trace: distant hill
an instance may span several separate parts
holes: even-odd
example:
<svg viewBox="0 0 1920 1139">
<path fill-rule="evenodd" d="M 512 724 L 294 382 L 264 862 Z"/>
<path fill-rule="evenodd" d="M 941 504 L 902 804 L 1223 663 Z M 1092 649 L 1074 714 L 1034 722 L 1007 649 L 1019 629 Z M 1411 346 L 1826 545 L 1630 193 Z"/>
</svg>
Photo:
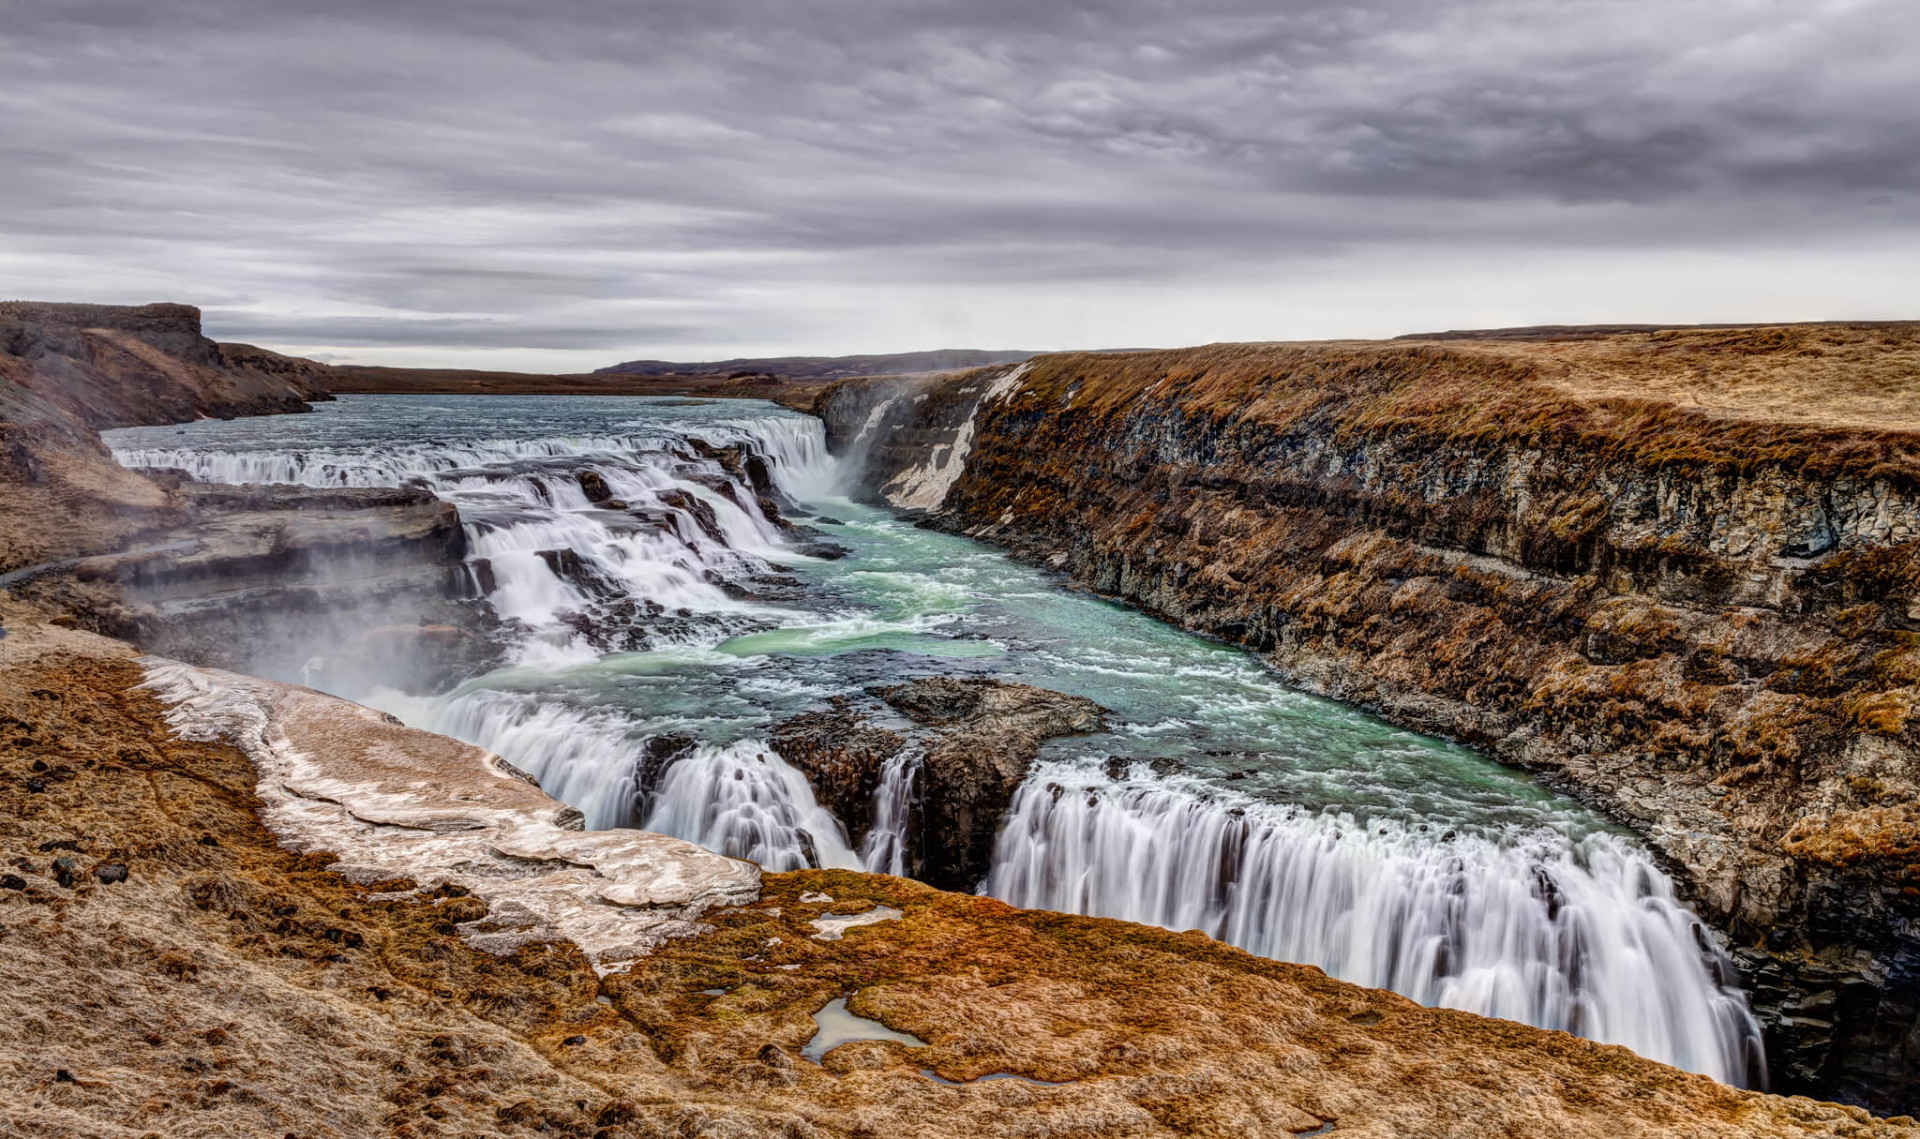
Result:
<svg viewBox="0 0 1920 1139">
<path fill-rule="evenodd" d="M 629 361 L 598 370 L 596 374 L 627 373 L 666 376 L 761 374 L 803 381 L 828 380 L 855 377 L 953 371 L 1026 360 L 1036 353 L 1025 351 L 939 350 L 917 352 L 829 357 L 789 357 L 747 358 L 702 362 L 677 362 L 654 360 Z"/>
</svg>

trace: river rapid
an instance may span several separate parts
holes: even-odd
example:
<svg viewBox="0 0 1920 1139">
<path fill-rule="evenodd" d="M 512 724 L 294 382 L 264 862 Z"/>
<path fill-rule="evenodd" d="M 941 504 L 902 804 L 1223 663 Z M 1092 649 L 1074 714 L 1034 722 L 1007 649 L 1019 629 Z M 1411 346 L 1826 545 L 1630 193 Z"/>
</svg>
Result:
<svg viewBox="0 0 1920 1139">
<path fill-rule="evenodd" d="M 896 872 L 911 799 L 912 765 L 895 764 L 875 796 L 871 832 L 860 847 L 765 740 L 770 725 L 849 691 L 928 676 L 995 676 L 1091 698 L 1112 711 L 1108 731 L 1049 742 L 1006 814 L 982 891 L 1012 903 L 1199 930 L 1250 950 L 1418 1000 L 1576 1033 L 1739 1085 L 1763 1080 L 1759 1031 L 1725 956 L 1639 842 L 1573 802 L 1476 753 L 1285 687 L 1255 658 L 1081 593 L 990 548 L 855 502 L 817 421 L 766 403 L 638 398 L 347 396 L 307 414 L 105 432 L 126 466 L 182 469 L 207 482 L 391 487 L 418 480 L 458 507 L 470 541 L 469 583 L 506 621 L 510 664 L 429 698 L 376 689 L 340 693 L 498 752 L 584 814 L 591 828 L 644 826 L 782 871 L 812 865 Z M 663 766 L 657 741 L 679 735 L 699 741 Z"/>
</svg>

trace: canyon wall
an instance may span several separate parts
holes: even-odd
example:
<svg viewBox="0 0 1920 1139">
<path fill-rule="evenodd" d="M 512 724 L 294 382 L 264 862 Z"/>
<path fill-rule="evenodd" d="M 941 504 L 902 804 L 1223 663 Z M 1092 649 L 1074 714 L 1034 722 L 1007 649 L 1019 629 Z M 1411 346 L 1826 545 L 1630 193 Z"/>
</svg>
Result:
<svg viewBox="0 0 1920 1139">
<path fill-rule="evenodd" d="M 104 428 L 310 411 L 309 401 L 327 400 L 328 366 L 246 345 L 216 343 L 203 335 L 199 309 L 175 304 L 124 306 L 0 302 L 0 576 L 0 586 L 63 614 L 62 620 L 198 663 L 356 691 L 378 684 L 417 690 L 481 670 L 492 652 L 490 609 L 471 600 L 462 567 L 466 542 L 455 510 L 423 490 L 319 491 L 291 487 L 238 489 L 194 484 L 175 473 L 150 476 L 120 467 L 96 434 Z"/>
<path fill-rule="evenodd" d="M 1911 325 L 1545 335 L 1498 341 L 1223 346 L 1175 352 L 1045 356 L 1026 366 L 907 381 L 847 381 L 816 404 L 841 448 L 862 454 L 869 491 L 1193 630 L 1250 647 L 1299 687 L 1374 709 L 1395 722 L 1476 745 L 1561 787 L 1632 827 L 1673 866 L 1699 911 L 1726 931 L 1765 1024 L 1775 1087 L 1908 1111 L 1920 1076 L 1920 766 L 1920 423 L 1920 339 Z"/>
<path fill-rule="evenodd" d="M 0 531 L 0 574 L 49 561 L 126 548 L 177 514 L 165 490 L 115 464 L 94 431 L 111 427 L 308 410 L 307 401 L 331 398 L 320 385 L 325 366 L 241 345 L 219 345 L 202 335 L 199 310 L 186 305 L 121 306 L 0 302 L 0 511 L 9 521 Z"/>
</svg>

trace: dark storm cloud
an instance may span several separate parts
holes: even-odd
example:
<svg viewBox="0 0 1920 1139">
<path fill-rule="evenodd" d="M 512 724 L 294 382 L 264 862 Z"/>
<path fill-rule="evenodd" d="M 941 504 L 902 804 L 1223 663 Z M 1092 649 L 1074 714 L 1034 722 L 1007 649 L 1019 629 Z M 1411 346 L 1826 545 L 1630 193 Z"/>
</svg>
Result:
<svg viewBox="0 0 1920 1139">
<path fill-rule="evenodd" d="M 1367 249 L 1627 250 L 1776 248 L 1911 238 L 1920 199 L 1919 9 L 1903 0 L 1785 3 L 1766 0 L 1220 0 L 1198 3 L 962 3 L 771 0 L 381 3 L 203 0 L 165 4 L 64 1 L 12 4 L 0 32 L 0 293 L 64 290 L 135 300 L 156 290 L 204 301 L 218 330 L 282 343 L 610 349 L 665 344 L 773 343 L 824 322 L 838 338 L 859 335 L 863 292 L 891 287 L 1051 292 L 1270 270 Z"/>
</svg>

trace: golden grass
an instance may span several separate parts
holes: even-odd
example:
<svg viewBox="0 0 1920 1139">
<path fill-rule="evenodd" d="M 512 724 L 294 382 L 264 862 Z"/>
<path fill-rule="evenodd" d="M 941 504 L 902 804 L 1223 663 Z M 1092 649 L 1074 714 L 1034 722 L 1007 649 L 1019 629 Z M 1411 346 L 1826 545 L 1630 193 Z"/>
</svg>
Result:
<svg viewBox="0 0 1920 1139">
<path fill-rule="evenodd" d="M 1558 340 L 1459 340 L 1235 344 L 1120 354 L 1061 354 L 1039 357 L 1027 380 L 1031 399 L 1088 414 L 1112 414 L 1149 395 L 1188 411 L 1285 430 L 1309 428 L 1335 437 L 1410 432 L 1457 442 L 1489 441 L 1573 445 L 1639 461 L 1742 468 L 1777 462 L 1825 473 L 1920 475 L 1920 328 L 1902 325 L 1816 325 L 1738 329 L 1685 329 Z"/>
</svg>

